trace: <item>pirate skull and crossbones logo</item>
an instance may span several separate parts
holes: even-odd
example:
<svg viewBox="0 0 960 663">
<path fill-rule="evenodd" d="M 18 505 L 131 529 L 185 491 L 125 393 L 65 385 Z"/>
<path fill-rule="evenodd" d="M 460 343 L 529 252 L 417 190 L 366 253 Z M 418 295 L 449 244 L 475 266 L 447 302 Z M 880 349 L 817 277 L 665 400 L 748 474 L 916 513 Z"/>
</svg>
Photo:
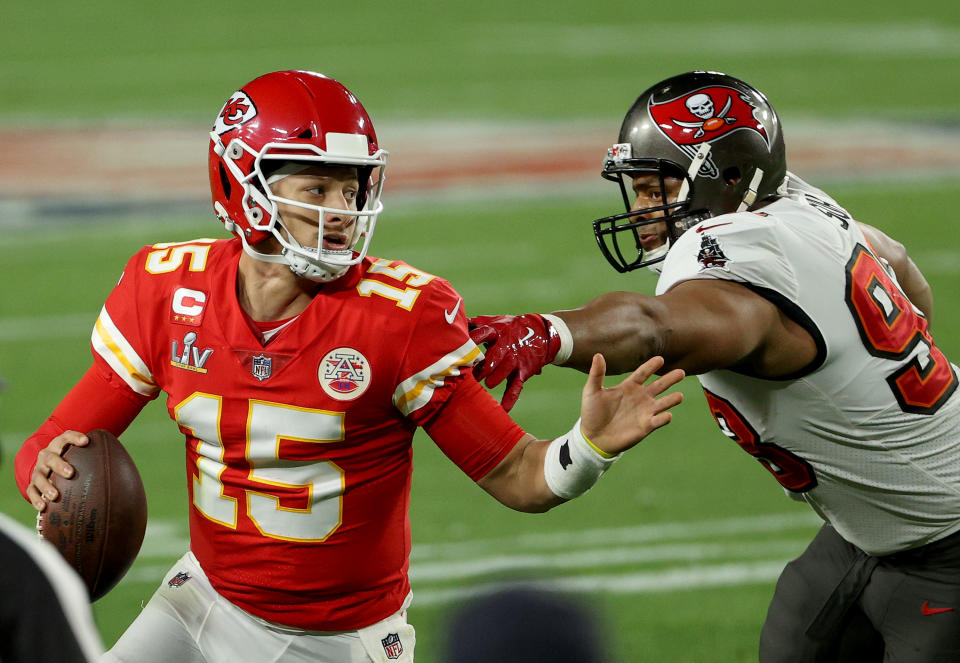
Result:
<svg viewBox="0 0 960 663">
<path fill-rule="evenodd" d="M 733 124 L 737 122 L 737 117 L 727 117 L 732 105 L 732 97 L 728 96 L 722 109 L 717 114 L 715 104 L 712 98 L 706 93 L 697 93 L 686 99 L 685 106 L 692 115 L 701 119 L 701 122 L 689 122 L 672 119 L 677 125 L 688 128 L 696 128 L 694 138 L 699 138 L 705 135 L 705 131 L 715 131 L 728 124 Z"/>
</svg>

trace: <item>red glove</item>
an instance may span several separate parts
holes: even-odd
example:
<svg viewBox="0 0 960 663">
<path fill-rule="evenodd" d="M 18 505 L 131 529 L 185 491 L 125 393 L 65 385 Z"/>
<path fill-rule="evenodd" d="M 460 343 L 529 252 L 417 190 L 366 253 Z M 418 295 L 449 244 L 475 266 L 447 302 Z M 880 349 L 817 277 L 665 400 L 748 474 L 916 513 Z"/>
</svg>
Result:
<svg viewBox="0 0 960 663">
<path fill-rule="evenodd" d="M 516 402 L 526 380 L 540 373 L 542 368 L 555 358 L 561 346 L 561 340 L 559 334 L 551 323 L 540 314 L 525 314 L 517 316 L 479 316 L 469 319 L 470 336 L 474 343 L 487 345 L 484 362 L 474 367 L 474 374 L 478 381 L 486 381 L 487 387 L 494 388 L 506 378 L 507 384 L 500 404 L 508 412 Z"/>
</svg>

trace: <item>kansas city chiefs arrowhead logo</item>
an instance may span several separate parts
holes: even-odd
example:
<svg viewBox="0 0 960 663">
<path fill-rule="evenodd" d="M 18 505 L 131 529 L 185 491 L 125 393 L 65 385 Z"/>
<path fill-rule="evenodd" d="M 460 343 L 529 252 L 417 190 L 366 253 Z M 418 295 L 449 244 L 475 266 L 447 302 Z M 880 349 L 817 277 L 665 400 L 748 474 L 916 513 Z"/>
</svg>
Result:
<svg viewBox="0 0 960 663">
<path fill-rule="evenodd" d="M 222 134 L 248 122 L 257 115 L 257 110 L 255 105 L 245 92 L 241 91 L 237 91 L 230 98 L 221 110 L 216 120 L 214 127 L 214 131 L 218 134 Z"/>
</svg>

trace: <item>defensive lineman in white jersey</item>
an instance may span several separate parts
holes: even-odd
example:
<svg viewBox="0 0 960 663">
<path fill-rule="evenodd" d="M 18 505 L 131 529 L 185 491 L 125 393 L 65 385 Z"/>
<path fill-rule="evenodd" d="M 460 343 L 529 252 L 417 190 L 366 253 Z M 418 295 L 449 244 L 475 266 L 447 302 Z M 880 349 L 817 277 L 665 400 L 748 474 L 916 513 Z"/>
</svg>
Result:
<svg viewBox="0 0 960 663">
<path fill-rule="evenodd" d="M 920 331 L 927 327 L 921 313 L 901 293 L 892 270 L 882 269 L 858 223 L 828 195 L 789 174 L 787 194 L 757 212 L 745 212 L 704 221 L 679 238 L 666 260 L 655 292 L 659 295 L 688 279 L 724 279 L 743 283 L 789 310 L 817 341 L 818 356 L 806 375 L 771 388 L 765 379 L 727 370 L 713 370 L 698 376 L 722 432 L 752 451 L 752 445 L 761 444 L 756 454 L 792 495 L 807 502 L 848 541 L 872 555 L 880 556 L 924 545 L 960 530 L 960 398 L 946 398 L 954 390 L 956 370 Z M 886 355 L 895 353 L 917 372 L 898 382 L 887 380 L 898 369 Z M 890 331 L 896 331 L 898 348 L 888 347 Z M 787 452 L 777 461 L 773 445 Z"/>
<path fill-rule="evenodd" d="M 504 408 L 515 402 L 524 381 L 550 362 L 586 371 L 592 352 L 603 352 L 611 371 L 628 371 L 653 354 L 665 356 L 666 366 L 698 375 L 719 428 L 769 470 L 790 496 L 808 502 L 826 522 L 806 551 L 782 572 L 760 637 L 760 663 L 843 661 L 931 662 L 960 660 L 960 425 L 957 369 L 935 344 L 929 328 L 933 301 L 928 284 L 901 244 L 874 228 L 858 222 L 833 199 L 789 173 L 779 119 L 762 92 L 724 73 L 697 71 L 663 80 L 640 95 L 625 117 L 617 143 L 609 148 L 602 176 L 619 184 L 626 212 L 593 221 L 597 243 L 608 260 L 620 273 L 646 266 L 661 274 L 655 297 L 627 291 L 604 294 L 578 308 L 541 315 L 483 316 L 471 319 L 473 341 L 488 345 L 485 360 L 476 372 L 491 388 L 506 379 Z"/>
</svg>

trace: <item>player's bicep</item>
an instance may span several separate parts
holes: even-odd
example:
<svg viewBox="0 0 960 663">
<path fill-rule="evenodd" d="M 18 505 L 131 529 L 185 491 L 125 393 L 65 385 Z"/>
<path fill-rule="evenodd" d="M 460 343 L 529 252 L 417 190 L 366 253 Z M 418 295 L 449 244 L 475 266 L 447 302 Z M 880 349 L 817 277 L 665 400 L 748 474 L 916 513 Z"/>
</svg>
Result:
<svg viewBox="0 0 960 663">
<path fill-rule="evenodd" d="M 659 306 L 655 313 L 661 338 L 662 354 L 666 360 L 664 370 L 680 368 L 692 375 L 716 369 L 738 367 L 762 353 L 773 328 L 780 323 L 780 312 L 772 302 L 739 283 L 716 279 L 698 279 L 680 283 L 657 298 Z"/>
</svg>

